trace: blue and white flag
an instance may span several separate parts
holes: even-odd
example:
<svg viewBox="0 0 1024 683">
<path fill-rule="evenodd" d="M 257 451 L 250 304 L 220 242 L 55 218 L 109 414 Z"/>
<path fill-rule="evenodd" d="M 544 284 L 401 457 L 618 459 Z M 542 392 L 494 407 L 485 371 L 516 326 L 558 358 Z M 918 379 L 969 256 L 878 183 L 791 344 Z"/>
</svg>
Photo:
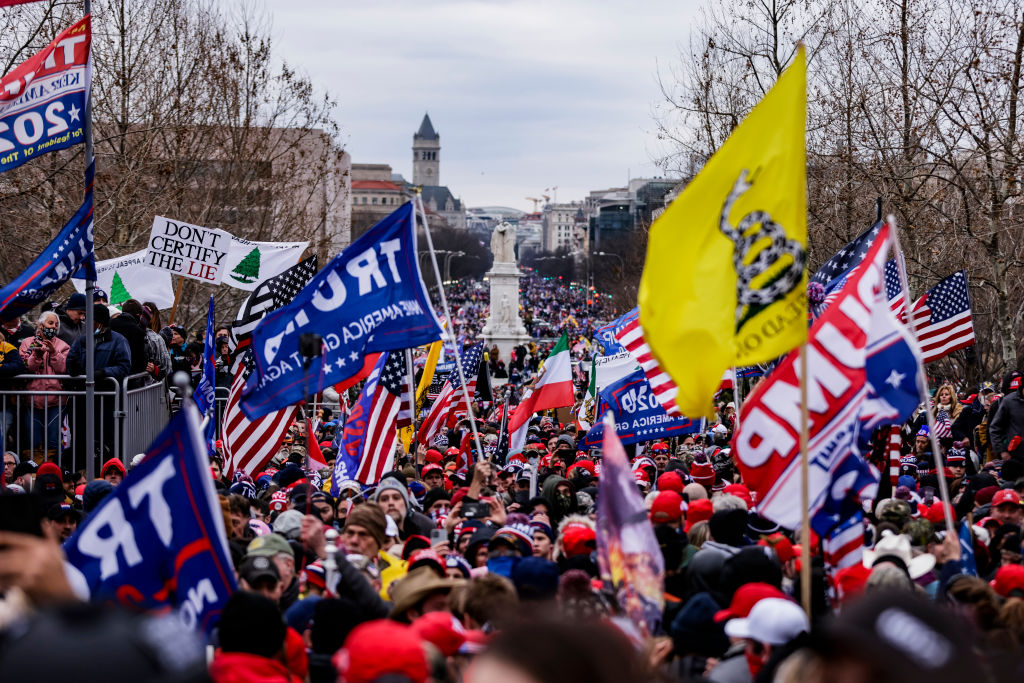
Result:
<svg viewBox="0 0 1024 683">
<path fill-rule="evenodd" d="M 194 393 L 194 399 L 199 412 L 205 416 L 215 405 L 215 369 L 214 360 L 215 350 L 214 327 L 214 298 L 211 294 L 209 303 L 204 344 L 202 374 Z"/>
<path fill-rule="evenodd" d="M 148 610 L 175 609 L 186 626 L 211 633 L 228 598 L 236 588 L 221 508 L 214 488 L 200 431 L 199 416 L 191 402 L 186 401 L 183 409 L 176 414 L 147 450 L 147 455 L 83 522 L 63 547 L 77 583 L 87 585 L 93 602 L 112 602 Z"/>
<path fill-rule="evenodd" d="M 637 317 L 639 309 L 636 307 L 622 316 L 606 325 L 595 330 L 594 335 L 595 339 L 601 344 L 604 350 L 604 355 L 614 355 L 626 350 L 624 346 L 617 340 L 617 335 L 629 322 Z"/>
<path fill-rule="evenodd" d="M 364 356 L 370 353 L 420 346 L 441 339 L 442 329 L 431 305 L 418 265 L 413 205 L 407 203 L 373 227 L 332 260 L 288 305 L 267 314 L 253 332 L 253 351 L 256 367 L 246 386 L 242 401 L 243 410 L 250 420 L 304 399 L 307 395 L 344 380 L 362 369 Z M 299 337 L 304 333 L 320 333 L 324 341 L 323 357 L 312 359 L 307 370 L 299 350 Z"/>
<path fill-rule="evenodd" d="M 24 272 L 0 290 L 0 318 L 9 319 L 23 315 L 47 299 L 62 285 L 74 276 L 92 280 L 96 280 L 93 234 L 93 196 L 92 192 L 94 164 L 90 164 L 86 172 L 86 199 L 73 217 Z"/>
<path fill-rule="evenodd" d="M 583 442 L 586 447 L 600 447 L 604 436 L 603 415 L 609 412 L 613 415 L 619 438 L 624 445 L 699 432 L 700 423 L 686 418 L 674 418 L 668 415 L 655 396 L 644 373 L 638 369 L 601 390 L 598 417 L 594 425 L 588 432 Z"/>
<path fill-rule="evenodd" d="M 84 126 L 91 76 L 90 46 L 91 42 L 91 16 L 86 16 L 62 32 L 44 48 L 0 78 L 0 172 L 6 171 L 38 157 L 85 141 Z"/>
<path fill-rule="evenodd" d="M 961 555 L 960 564 L 962 573 L 976 576 L 978 575 L 972 535 L 970 526 L 965 519 L 960 522 L 959 535 L 959 540 L 961 551 Z"/>
</svg>

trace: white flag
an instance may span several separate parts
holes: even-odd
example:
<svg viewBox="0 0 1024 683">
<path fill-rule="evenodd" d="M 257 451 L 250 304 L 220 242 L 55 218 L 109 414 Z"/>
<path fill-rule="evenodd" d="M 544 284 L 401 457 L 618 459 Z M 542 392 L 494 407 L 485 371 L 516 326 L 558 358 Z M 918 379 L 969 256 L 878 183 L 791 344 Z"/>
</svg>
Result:
<svg viewBox="0 0 1024 683">
<path fill-rule="evenodd" d="M 122 257 L 96 262 L 97 277 L 96 286 L 106 292 L 110 303 L 117 306 L 129 299 L 135 299 L 141 303 L 151 301 L 160 309 L 170 308 L 174 301 L 174 294 L 171 275 L 169 271 L 151 267 L 145 263 L 147 250 L 143 250 Z M 79 292 L 85 292 L 85 279 L 72 279 L 73 284 Z"/>
<path fill-rule="evenodd" d="M 229 249 L 225 261 L 225 267 L 222 283 L 241 289 L 251 291 L 262 281 L 275 276 L 296 265 L 310 242 L 255 242 L 232 236 Z"/>
</svg>

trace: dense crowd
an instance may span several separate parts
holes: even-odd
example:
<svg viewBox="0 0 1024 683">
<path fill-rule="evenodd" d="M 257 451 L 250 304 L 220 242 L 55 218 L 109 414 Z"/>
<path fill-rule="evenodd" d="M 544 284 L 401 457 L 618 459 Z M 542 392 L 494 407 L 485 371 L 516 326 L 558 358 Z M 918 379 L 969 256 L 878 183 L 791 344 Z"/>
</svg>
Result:
<svg viewBox="0 0 1024 683">
<path fill-rule="evenodd" d="M 340 423 L 330 408 L 312 413 L 312 434 L 296 419 L 275 457 L 262 472 L 226 474 L 219 451 L 211 457 L 211 474 L 218 492 L 239 588 L 224 608 L 212 643 L 206 650 L 159 619 L 68 603 L 75 593 L 62 574 L 60 545 L 131 470 L 115 458 L 104 462 L 95 482 L 28 452 L 4 453 L 4 488 L 37 494 L 42 538 L 0 532 L 0 678 L 47 680 L 79 674 L 45 652 L 104 654 L 126 680 L 299 681 L 504 681 L 552 683 L 649 680 L 802 681 L 1014 680 L 1024 664 L 1024 448 L 1024 404 L 1019 373 L 1010 373 L 999 383 L 970 388 L 941 383 L 900 432 L 898 462 L 892 464 L 888 432 L 880 432 L 871 458 L 883 473 L 880 494 L 865 511 L 863 559 L 841 569 L 830 564 L 819 538 L 811 534 L 811 611 L 800 608 L 802 536 L 758 515 L 756 496 L 741 479 L 728 447 L 743 412 L 724 394 L 715 419 L 700 433 L 628 446 L 632 473 L 666 566 L 660 628 L 647 637 L 630 621 L 598 564 L 597 502 L 601 495 L 602 452 L 580 447 L 585 431 L 576 423 L 541 414 L 531 419 L 526 447 L 488 461 L 477 456 L 463 419 L 434 443 L 398 453 L 394 467 L 375 485 L 329 481 Z M 199 363 L 183 329 L 160 327 L 158 312 L 125 304 L 118 316 L 96 316 L 113 360 L 123 363 L 122 378 L 140 367 L 155 382 L 177 369 L 195 371 Z M 24 368 L 76 368 L 74 326 L 81 299 L 74 297 L 53 316 L 44 313 L 36 327 L 4 324 L 4 335 Z M 585 338 L 615 314 L 606 308 L 590 310 L 586 295 L 529 275 L 524 278 L 524 308 L 539 339 L 553 321 Z M 487 316 L 485 289 L 462 282 L 448 295 L 456 330 L 466 335 Z M 495 402 L 483 409 L 476 425 L 490 454 L 501 430 Z M 535 373 L 544 348 L 535 342 L 511 360 L 525 382 Z M 948 534 L 938 481 L 943 475 L 951 497 L 951 516 L 964 532 Z M 140 358 L 115 326 L 126 328 L 129 320 L 139 327 Z M 163 342 L 169 363 L 148 355 L 150 331 Z M 316 470 L 307 455 L 315 440 L 329 468 Z M 62 353 L 73 360 L 54 366 L 51 356 Z M 936 424 L 937 452 L 928 424 Z"/>
</svg>

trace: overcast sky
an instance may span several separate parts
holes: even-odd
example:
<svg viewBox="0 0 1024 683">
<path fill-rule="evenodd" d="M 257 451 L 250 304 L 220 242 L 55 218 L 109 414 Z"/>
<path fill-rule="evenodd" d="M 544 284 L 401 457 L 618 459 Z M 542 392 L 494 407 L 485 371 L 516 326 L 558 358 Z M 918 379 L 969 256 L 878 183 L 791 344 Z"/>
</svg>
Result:
<svg viewBox="0 0 1024 683">
<path fill-rule="evenodd" d="M 653 161 L 659 150 L 651 112 L 660 99 L 655 75 L 678 60 L 678 50 L 687 46 L 690 25 L 697 13 L 698 0 L 646 0 L 639 2 L 592 0 L 398 0 L 361 2 L 322 0 L 265 0 L 272 16 L 278 56 L 308 73 L 318 86 L 327 88 L 339 103 L 338 117 L 345 145 L 355 163 L 387 163 L 411 181 L 411 143 L 425 111 L 441 135 L 441 181 L 470 206 L 502 205 L 527 210 L 533 205 L 523 197 L 538 197 L 545 188 L 557 186 L 558 201 L 581 200 L 590 190 L 625 184 L 628 177 L 657 175 Z"/>
</svg>

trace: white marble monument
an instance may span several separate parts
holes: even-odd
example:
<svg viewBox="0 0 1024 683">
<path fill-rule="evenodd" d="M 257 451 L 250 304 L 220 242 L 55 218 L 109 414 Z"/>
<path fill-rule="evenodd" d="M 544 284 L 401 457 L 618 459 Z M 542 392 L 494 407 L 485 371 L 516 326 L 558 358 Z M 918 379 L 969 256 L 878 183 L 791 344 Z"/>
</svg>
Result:
<svg viewBox="0 0 1024 683">
<path fill-rule="evenodd" d="M 516 263 L 515 253 L 516 237 L 516 227 L 508 223 L 500 223 L 492 232 L 490 247 L 494 258 L 492 268 L 487 274 L 490 286 L 490 311 L 481 333 L 489 348 L 496 344 L 500 353 L 500 359 L 508 365 L 513 347 L 526 341 L 529 337 L 519 314 L 519 280 L 521 276 Z"/>
</svg>

